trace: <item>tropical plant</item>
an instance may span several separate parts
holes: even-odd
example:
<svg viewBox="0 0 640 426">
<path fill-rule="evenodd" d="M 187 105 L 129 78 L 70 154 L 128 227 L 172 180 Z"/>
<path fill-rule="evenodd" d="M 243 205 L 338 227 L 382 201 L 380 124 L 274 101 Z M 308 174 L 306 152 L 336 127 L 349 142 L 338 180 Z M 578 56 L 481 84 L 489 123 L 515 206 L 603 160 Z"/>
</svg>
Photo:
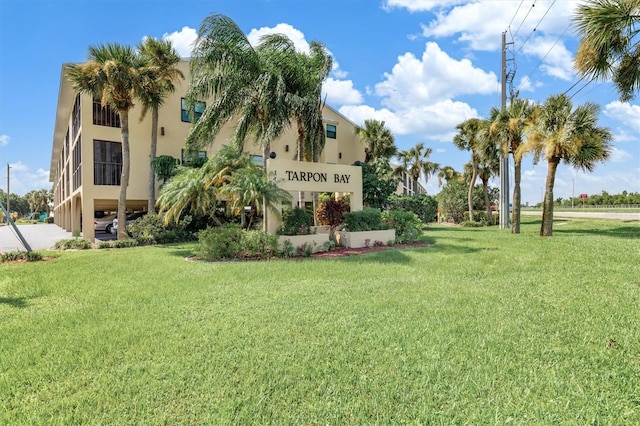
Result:
<svg viewBox="0 0 640 426">
<path fill-rule="evenodd" d="M 386 208 L 388 203 L 388 199 L 397 189 L 399 178 L 393 174 L 393 170 L 387 160 L 382 159 L 378 160 L 374 160 L 369 163 L 359 163 L 362 170 L 363 202 L 365 206 L 377 208 Z"/>
<path fill-rule="evenodd" d="M 456 126 L 458 134 L 454 136 L 453 142 L 455 146 L 462 150 L 466 150 L 471 152 L 472 175 L 469 181 L 468 196 L 467 200 L 468 204 L 469 218 L 473 222 L 473 199 L 472 195 L 478 173 L 478 166 L 480 154 L 480 140 L 483 124 L 483 120 L 476 118 L 471 118 Z"/>
<path fill-rule="evenodd" d="M 432 148 L 424 146 L 424 143 L 420 142 L 408 150 L 402 150 L 396 155 L 402 163 L 394 170 L 395 176 L 401 176 L 404 172 L 412 179 L 414 191 L 417 188 L 419 179 L 423 174 L 425 178 L 425 183 L 428 182 L 429 177 L 437 173 L 440 166 L 436 163 L 427 160 L 432 153 Z"/>
<path fill-rule="evenodd" d="M 523 157 L 526 153 L 523 143 L 523 136 L 525 128 L 533 113 L 535 106 L 531 101 L 515 97 L 505 109 L 500 110 L 496 108 L 491 108 L 490 119 L 491 122 L 489 131 L 491 136 L 496 138 L 502 155 L 507 156 L 511 154 L 514 160 L 514 173 L 513 204 L 511 233 L 520 233 L 521 209 L 521 169 Z"/>
<path fill-rule="evenodd" d="M 462 177 L 460 173 L 450 166 L 443 166 L 439 171 L 437 175 L 438 179 L 438 186 L 442 188 L 443 182 L 447 183 L 452 180 L 456 179 L 460 179 Z"/>
<path fill-rule="evenodd" d="M 313 216 L 305 209 L 296 206 L 294 208 L 284 211 L 282 217 L 282 225 L 278 228 L 277 234 L 282 235 L 303 235 L 310 234 L 313 223 Z"/>
<path fill-rule="evenodd" d="M 394 194 L 389 197 L 388 203 L 389 205 L 389 210 L 401 209 L 415 213 L 424 224 L 437 221 L 438 203 L 435 197 L 427 194 L 411 195 L 398 195 Z"/>
<path fill-rule="evenodd" d="M 396 243 L 411 243 L 416 241 L 422 233 L 422 222 L 415 213 L 401 209 L 396 209 L 389 212 L 384 212 L 382 216 L 383 223 L 390 229 L 395 229 L 396 233 Z"/>
<path fill-rule="evenodd" d="M 316 211 L 316 215 L 318 218 L 320 224 L 329 226 L 330 228 L 329 232 L 331 240 L 335 242 L 335 232 L 338 226 L 342 224 L 344 220 L 344 214 L 349 211 L 349 205 L 342 199 L 337 200 L 329 199 L 327 201 L 321 202 Z"/>
<path fill-rule="evenodd" d="M 553 231 L 553 211 L 554 205 L 553 192 L 557 167 L 562 162 L 585 171 L 593 171 L 597 162 L 608 160 L 612 149 L 611 144 L 613 137 L 609 130 L 597 125 L 599 106 L 594 103 L 587 103 L 574 109 L 571 100 L 566 95 L 562 94 L 548 97 L 544 104 L 537 107 L 532 120 L 527 127 L 526 140 L 527 149 L 534 153 L 534 164 L 542 157 L 547 161 L 548 169 L 545 187 L 542 221 L 540 232 L 540 236 L 551 236 Z"/>
<path fill-rule="evenodd" d="M 356 126 L 355 132 L 365 146 L 365 164 L 377 160 L 384 160 L 388 161 L 391 157 L 397 154 L 398 150 L 395 144 L 395 138 L 389 129 L 385 126 L 385 122 L 373 119 L 368 119 L 364 121 L 364 127 Z"/>
<path fill-rule="evenodd" d="M 154 159 L 151 162 L 153 172 L 161 182 L 163 184 L 169 179 L 175 175 L 178 169 L 179 164 L 179 160 L 174 157 L 167 155 L 163 155 L 152 158 Z M 155 201 L 154 204 L 155 207 Z"/>
<path fill-rule="evenodd" d="M 119 113 L 121 126 L 122 154 L 122 167 L 118 205 L 118 217 L 123 223 L 126 216 L 126 210 L 127 188 L 129 183 L 130 167 L 129 122 L 129 113 L 140 90 L 140 72 L 144 64 L 134 50 L 130 47 L 114 43 L 89 47 L 88 61 L 80 64 L 67 64 L 66 69 L 66 74 L 76 91 L 89 94 L 94 97 L 99 98 L 103 107 L 109 106 Z M 118 238 L 126 238 L 126 230 L 124 226 L 118 228 Z"/>
<path fill-rule="evenodd" d="M 148 212 L 155 212 L 155 162 L 157 147 L 158 123 L 159 108 L 167 95 L 175 91 L 174 84 L 185 78 L 177 66 L 181 59 L 169 40 L 160 40 L 150 37 L 146 37 L 143 42 L 139 44 L 138 51 L 141 58 L 144 62 L 144 66 L 141 72 L 141 86 L 138 94 L 143 106 L 140 118 L 141 122 L 150 108 L 152 113 L 150 157 L 150 171 L 148 189 Z"/>
<path fill-rule="evenodd" d="M 221 14 L 215 14 L 205 18 L 200 27 L 190 61 L 191 80 L 187 94 L 187 103 L 193 116 L 196 103 L 204 99 L 210 99 L 201 116 L 194 124 L 189 133 L 186 140 L 187 149 L 193 151 L 210 144 L 225 124 L 233 119 L 237 119 L 232 142 L 241 146 L 249 134 L 253 135 L 254 141 L 263 148 L 263 161 L 265 166 L 270 153 L 270 144 L 290 125 L 285 76 L 282 72 L 281 63 L 286 62 L 289 45 L 283 35 L 279 39 L 282 43 L 276 43 L 276 37 L 261 38 L 261 42 L 267 40 L 264 46 L 260 44 L 255 49 L 251 44 L 243 32 L 231 18 Z"/>
<path fill-rule="evenodd" d="M 636 91 L 640 85 L 640 52 L 638 48 L 638 26 L 640 22 L 640 16 L 638 12 L 640 5 L 637 0 L 590 0 L 578 5 L 573 20 L 573 24 L 581 39 L 575 59 L 575 65 L 578 73 L 585 77 L 592 79 L 612 80 L 618 92 L 621 101 L 626 102 L 634 98 Z"/>
</svg>

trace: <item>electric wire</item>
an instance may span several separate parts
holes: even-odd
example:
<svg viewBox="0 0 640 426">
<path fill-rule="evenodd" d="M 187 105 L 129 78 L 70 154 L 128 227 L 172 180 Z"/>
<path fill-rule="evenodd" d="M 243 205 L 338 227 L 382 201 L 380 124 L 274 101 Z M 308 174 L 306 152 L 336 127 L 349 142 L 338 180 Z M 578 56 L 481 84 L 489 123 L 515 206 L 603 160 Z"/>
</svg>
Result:
<svg viewBox="0 0 640 426">
<path fill-rule="evenodd" d="M 508 28 L 510 28 L 522 5 L 524 1 L 525 0 L 521 0 L 519 5 L 510 22 L 508 26 Z"/>
<path fill-rule="evenodd" d="M 532 72 L 524 76 L 522 83 L 518 86 L 517 90 L 521 89 L 525 83 L 525 79 L 531 82 L 531 77 L 536 73 L 542 64 L 544 60 L 548 55 L 555 47 L 565 34 L 571 27 L 571 22 L 560 35 L 549 49 L 534 68 Z"/>
<path fill-rule="evenodd" d="M 520 25 L 513 36 L 513 37 L 517 36 L 518 33 L 520 29 L 526 20 L 530 13 L 534 6 L 535 7 L 536 0 L 534 0 L 532 4 L 527 13 L 520 24 Z"/>
<path fill-rule="evenodd" d="M 553 0 L 553 1 L 544 14 L 530 33 L 522 44 L 516 53 L 517 54 L 519 53 L 526 44 L 530 38 L 540 25 L 541 23 L 547 15 L 550 10 L 556 2 L 558 0 Z"/>
</svg>

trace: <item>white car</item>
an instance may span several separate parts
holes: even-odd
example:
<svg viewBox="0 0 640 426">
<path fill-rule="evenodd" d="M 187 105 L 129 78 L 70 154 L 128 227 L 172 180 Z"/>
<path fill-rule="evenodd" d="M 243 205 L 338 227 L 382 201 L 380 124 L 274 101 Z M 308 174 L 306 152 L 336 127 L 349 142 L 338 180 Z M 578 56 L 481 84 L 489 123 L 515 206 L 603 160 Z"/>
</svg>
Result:
<svg viewBox="0 0 640 426">
<path fill-rule="evenodd" d="M 105 216 L 101 218 L 94 218 L 94 230 L 99 231 L 103 231 L 110 234 L 113 224 L 113 220 L 118 215 L 114 214 L 110 214 Z"/>
<path fill-rule="evenodd" d="M 126 222 L 126 226 L 127 226 L 133 221 L 145 215 L 148 212 L 134 212 L 136 213 L 131 213 L 127 214 Z M 117 235 L 118 225 L 118 221 L 117 214 L 112 220 L 112 226 L 110 232 L 115 235 Z"/>
</svg>

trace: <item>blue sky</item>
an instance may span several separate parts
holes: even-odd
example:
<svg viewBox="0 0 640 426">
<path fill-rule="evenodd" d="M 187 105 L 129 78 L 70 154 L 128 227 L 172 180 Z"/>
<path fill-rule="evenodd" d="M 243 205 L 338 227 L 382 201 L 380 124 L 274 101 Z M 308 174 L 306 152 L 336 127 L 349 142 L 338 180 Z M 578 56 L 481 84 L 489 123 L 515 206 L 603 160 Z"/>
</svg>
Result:
<svg viewBox="0 0 640 426">
<path fill-rule="evenodd" d="M 333 56 L 335 66 L 324 86 L 327 102 L 358 125 L 370 118 L 384 120 L 395 136 L 399 149 L 407 149 L 422 141 L 434 150 L 429 160 L 461 170 L 471 156 L 451 145 L 456 125 L 471 117 L 487 118 L 491 107 L 500 107 L 501 33 L 507 33 L 509 70 L 515 70 L 512 89 L 537 102 L 543 102 L 548 96 L 568 92 L 576 106 L 591 101 L 601 106 L 600 124 L 609 127 L 615 136 L 612 159 L 586 174 L 561 165 L 557 174 L 554 196 L 566 198 L 583 193 L 640 191 L 640 97 L 630 103 L 619 103 L 613 86 L 607 82 L 584 83 L 574 74 L 572 61 L 578 43 L 570 23 L 576 1 L 528 0 L 463 1 L 459 0 L 121 0 L 100 1 L 68 0 L 0 0 L 0 188 L 6 191 L 6 163 L 11 165 L 11 191 L 22 195 L 32 189 L 51 188 L 48 178 L 57 100 L 62 63 L 86 61 L 88 46 L 110 41 L 135 46 L 146 36 L 171 39 L 183 57 L 187 57 L 201 20 L 212 13 L 222 13 L 232 18 L 252 41 L 267 32 L 286 33 L 302 51 L 312 39 L 324 43 Z M 546 164 L 533 165 L 531 156 L 524 159 L 522 183 L 523 202 L 534 204 L 540 201 L 546 175 Z M 430 195 L 440 191 L 434 177 L 425 184 Z"/>
</svg>

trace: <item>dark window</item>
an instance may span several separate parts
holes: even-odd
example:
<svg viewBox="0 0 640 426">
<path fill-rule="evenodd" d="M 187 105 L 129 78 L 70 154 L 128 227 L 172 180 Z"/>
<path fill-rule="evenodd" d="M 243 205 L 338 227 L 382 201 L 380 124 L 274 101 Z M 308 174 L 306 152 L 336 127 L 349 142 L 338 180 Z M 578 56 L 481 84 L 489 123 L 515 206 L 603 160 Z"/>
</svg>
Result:
<svg viewBox="0 0 640 426">
<path fill-rule="evenodd" d="M 81 158 L 81 136 L 79 136 L 73 149 L 73 165 L 72 163 L 73 171 L 73 190 L 77 189 L 82 185 L 81 176 L 82 169 Z"/>
<path fill-rule="evenodd" d="M 109 106 L 102 106 L 100 99 L 93 99 L 93 124 L 97 125 L 120 128 L 120 117 L 118 113 Z"/>
<path fill-rule="evenodd" d="M 189 109 L 186 100 L 183 98 L 181 98 L 181 120 L 184 122 L 191 122 Z M 194 122 L 198 121 L 202 115 L 207 105 L 203 102 L 196 101 L 194 107 Z"/>
<path fill-rule="evenodd" d="M 263 166 L 264 164 L 262 155 L 251 155 L 251 159 L 253 163 L 259 166 Z"/>
<path fill-rule="evenodd" d="M 122 143 L 97 140 L 94 140 L 94 185 L 120 185 L 120 181 L 122 170 Z"/>
<path fill-rule="evenodd" d="M 329 138 L 336 139 L 337 130 L 336 125 L 328 124 L 326 126 L 326 137 Z"/>
<path fill-rule="evenodd" d="M 77 137 L 80 127 L 80 120 L 81 110 L 80 95 L 78 94 L 75 99 L 72 115 L 72 139 L 75 139 Z"/>
<path fill-rule="evenodd" d="M 207 151 L 200 151 L 191 153 L 183 149 L 181 152 L 181 164 L 186 165 L 196 165 L 200 165 L 204 164 L 207 160 Z"/>
</svg>

